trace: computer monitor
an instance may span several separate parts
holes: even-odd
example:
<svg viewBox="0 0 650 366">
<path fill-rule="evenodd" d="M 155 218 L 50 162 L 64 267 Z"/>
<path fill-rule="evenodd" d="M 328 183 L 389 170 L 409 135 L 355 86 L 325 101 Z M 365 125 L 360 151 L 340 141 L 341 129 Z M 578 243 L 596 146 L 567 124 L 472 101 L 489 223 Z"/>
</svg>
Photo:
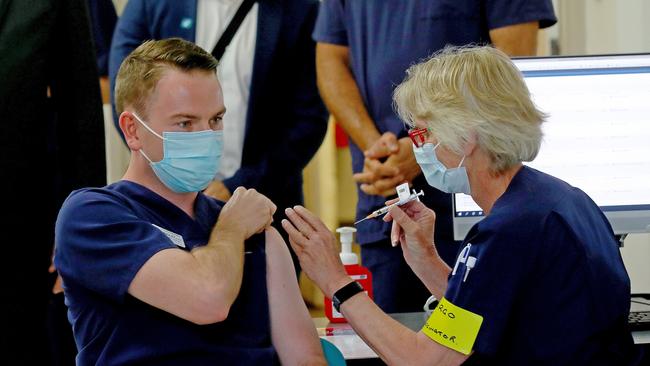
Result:
<svg viewBox="0 0 650 366">
<path fill-rule="evenodd" d="M 538 155 L 534 161 L 524 164 L 559 178 L 587 193 L 603 211 L 610 222 L 616 234 L 650 232 L 650 54 L 618 55 L 530 58 L 514 59 L 515 64 L 522 72 L 535 104 L 549 116 L 542 128 L 544 133 L 542 145 Z M 462 240 L 473 225 L 484 217 L 482 210 L 468 195 L 454 194 L 453 199 L 454 212 L 453 223 L 455 240 Z"/>
</svg>

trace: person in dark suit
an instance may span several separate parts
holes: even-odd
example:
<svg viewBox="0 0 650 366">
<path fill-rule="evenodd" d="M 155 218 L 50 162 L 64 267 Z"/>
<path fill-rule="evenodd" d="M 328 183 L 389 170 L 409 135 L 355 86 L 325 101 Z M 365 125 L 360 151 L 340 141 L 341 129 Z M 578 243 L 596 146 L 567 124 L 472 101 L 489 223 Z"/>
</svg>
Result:
<svg viewBox="0 0 650 366">
<path fill-rule="evenodd" d="M 48 302 L 51 314 L 62 314 L 55 309 L 63 306 L 62 295 L 54 296 L 51 292 L 54 275 L 47 275 L 53 244 L 55 215 L 64 199 L 73 189 L 85 186 L 101 186 L 105 184 L 105 161 L 102 111 L 96 64 L 84 0 L 44 0 L 38 1 L 0 0 L 0 110 L 0 171 L 0 203 L 5 211 L 0 227 L 4 262 L 0 271 L 4 289 L 0 294 L 0 325 L 0 364 L 60 364 L 51 355 L 50 345 L 56 350 L 54 343 L 48 344 Z M 50 330 L 55 330 L 50 342 L 64 339 L 56 331 L 58 322 L 68 327 L 65 318 L 59 319 L 54 316 L 49 319 Z"/>
<path fill-rule="evenodd" d="M 310 37 L 318 10 L 318 0 L 259 0 L 249 11 L 220 60 L 219 77 L 223 84 L 227 112 L 224 119 L 224 154 L 222 158 L 222 169 L 205 193 L 225 201 L 238 186 L 256 189 L 271 199 L 278 207 L 274 222 L 279 223 L 284 216 L 284 209 L 302 203 L 302 171 L 320 146 L 327 128 L 326 111 L 318 94 L 315 75 L 315 43 Z M 116 27 L 110 53 L 109 74 L 113 89 L 117 71 L 123 59 L 144 40 L 177 37 L 193 42 L 211 51 L 243 0 L 222 2 L 206 0 L 129 0 Z"/>
</svg>

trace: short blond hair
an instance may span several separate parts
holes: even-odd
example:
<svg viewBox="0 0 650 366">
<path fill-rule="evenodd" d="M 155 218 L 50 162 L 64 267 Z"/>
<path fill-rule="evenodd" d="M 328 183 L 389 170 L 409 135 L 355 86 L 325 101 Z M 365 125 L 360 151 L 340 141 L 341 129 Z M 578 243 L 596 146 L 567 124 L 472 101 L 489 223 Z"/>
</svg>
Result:
<svg viewBox="0 0 650 366">
<path fill-rule="evenodd" d="M 532 161 L 538 153 L 542 138 L 541 125 L 547 116 L 534 105 L 521 74 L 505 53 L 489 46 L 466 46 L 462 47 L 447 47 L 427 60 L 409 68 L 405 79 L 396 89 L 393 96 L 396 110 L 405 122 L 412 125 L 415 121 L 426 122 L 432 133 L 442 145 L 462 156 L 464 146 L 475 134 L 478 146 L 488 153 L 492 163 L 490 170 L 495 173 L 501 173 L 523 161 Z"/>
<path fill-rule="evenodd" d="M 179 38 L 170 38 L 162 40 L 150 40 L 143 43 L 128 55 L 122 63 L 116 76 L 115 89 L 115 102 L 118 115 L 122 113 L 126 105 L 131 105 L 145 118 L 146 111 L 145 104 L 166 69 L 174 68 L 188 72 L 199 70 L 216 73 L 218 62 L 212 55 L 193 43 Z"/>
</svg>

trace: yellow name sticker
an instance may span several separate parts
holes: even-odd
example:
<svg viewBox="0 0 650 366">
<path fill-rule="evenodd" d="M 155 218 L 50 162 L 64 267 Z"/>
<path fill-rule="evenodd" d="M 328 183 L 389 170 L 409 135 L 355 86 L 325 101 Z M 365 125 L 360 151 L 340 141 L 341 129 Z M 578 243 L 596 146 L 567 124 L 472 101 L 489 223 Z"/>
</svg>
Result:
<svg viewBox="0 0 650 366">
<path fill-rule="evenodd" d="M 483 317 L 454 305 L 443 297 L 423 327 L 421 331 L 430 338 L 440 344 L 469 356 L 483 321 Z"/>
</svg>

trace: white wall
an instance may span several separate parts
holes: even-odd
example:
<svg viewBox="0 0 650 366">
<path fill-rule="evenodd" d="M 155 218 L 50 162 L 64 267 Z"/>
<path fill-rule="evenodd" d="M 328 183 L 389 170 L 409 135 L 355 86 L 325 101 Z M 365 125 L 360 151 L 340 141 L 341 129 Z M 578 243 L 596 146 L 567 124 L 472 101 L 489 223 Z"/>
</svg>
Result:
<svg viewBox="0 0 650 366">
<path fill-rule="evenodd" d="M 650 1 L 646 0 L 554 0 L 559 19 L 558 28 L 558 34 L 560 46 L 560 53 L 565 55 L 650 52 L 650 21 Z M 650 234 L 631 234 L 627 238 L 621 251 L 625 265 L 631 277 L 633 293 L 650 293 Z M 650 181 L 647 188 L 650 189 Z"/>
<path fill-rule="evenodd" d="M 579 54 L 624 53 L 650 52 L 650 21 L 650 1 L 644 0 L 554 0 L 559 19 L 560 54 Z"/>
<path fill-rule="evenodd" d="M 125 172 L 128 166 L 130 158 L 130 151 L 123 142 L 113 122 L 111 104 L 103 104 L 104 120 L 105 144 L 106 164 L 107 184 L 113 183 L 121 179 Z"/>
</svg>

